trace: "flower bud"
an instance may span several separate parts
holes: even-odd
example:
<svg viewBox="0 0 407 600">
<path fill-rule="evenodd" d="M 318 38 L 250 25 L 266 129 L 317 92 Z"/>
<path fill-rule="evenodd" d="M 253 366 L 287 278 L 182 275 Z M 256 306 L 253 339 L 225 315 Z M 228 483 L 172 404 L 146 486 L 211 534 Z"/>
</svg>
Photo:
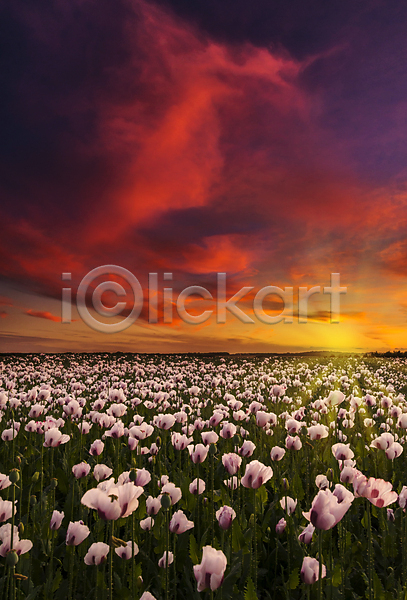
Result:
<svg viewBox="0 0 407 600">
<path fill-rule="evenodd" d="M 216 449 L 215 444 L 210 444 L 209 449 L 209 454 L 213 456 L 214 455 L 216 454 Z"/>
<path fill-rule="evenodd" d="M 20 477 L 19 472 L 17 469 L 12 469 L 12 470 L 9 475 L 9 478 L 12 483 L 15 484 L 19 481 Z"/>
<path fill-rule="evenodd" d="M 51 489 L 56 489 L 56 488 L 58 484 L 58 480 L 56 478 L 52 478 L 50 484 L 50 489 L 53 490 Z"/>
<path fill-rule="evenodd" d="M 129 475 L 129 479 L 133 482 L 136 480 L 137 476 L 137 472 L 135 468 L 131 468 Z"/>
<path fill-rule="evenodd" d="M 326 473 L 326 477 L 328 480 L 328 481 L 332 482 L 334 478 L 334 473 L 332 468 L 329 468 Z"/>
<path fill-rule="evenodd" d="M 39 472 L 37 471 L 33 474 L 32 478 L 32 482 L 33 484 L 37 483 L 37 482 L 39 479 Z"/>
<path fill-rule="evenodd" d="M 12 550 L 7 554 L 6 559 L 6 564 L 11 567 L 15 567 L 18 562 L 19 559 L 17 553 L 14 551 L 16 550 Z"/>
<path fill-rule="evenodd" d="M 169 495 L 170 494 L 164 494 L 162 495 L 161 500 L 161 506 L 166 510 L 168 510 L 170 508 L 171 504 L 171 499 Z"/>
<path fill-rule="evenodd" d="M 36 502 L 37 504 L 37 499 L 35 495 L 32 495 L 30 498 L 30 504 L 31 506 L 35 506 Z"/>
<path fill-rule="evenodd" d="M 161 445 L 161 438 L 162 437 L 158 436 L 157 435 L 156 442 L 157 447 L 160 447 Z"/>
<path fill-rule="evenodd" d="M 282 484 L 283 490 L 288 491 L 289 489 L 289 483 L 287 479 L 285 478 L 282 479 Z"/>
<path fill-rule="evenodd" d="M 21 537 L 24 533 L 24 525 L 21 521 L 18 526 L 19 534 Z"/>
<path fill-rule="evenodd" d="M 391 522 L 393 522 L 395 521 L 395 517 L 393 509 L 391 509 L 387 508 L 387 520 Z"/>
</svg>

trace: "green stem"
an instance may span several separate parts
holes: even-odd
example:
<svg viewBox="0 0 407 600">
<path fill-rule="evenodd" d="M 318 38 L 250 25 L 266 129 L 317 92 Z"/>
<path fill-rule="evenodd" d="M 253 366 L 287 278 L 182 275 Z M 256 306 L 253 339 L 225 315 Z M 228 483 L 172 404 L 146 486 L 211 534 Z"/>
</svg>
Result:
<svg viewBox="0 0 407 600">
<path fill-rule="evenodd" d="M 212 451 L 211 453 L 211 522 L 212 544 L 212 548 L 214 545 L 214 530 L 215 526 L 214 523 L 215 519 L 214 510 L 214 457 Z"/>
<path fill-rule="evenodd" d="M 177 582 L 176 561 L 176 552 L 177 534 L 174 533 L 173 542 L 173 561 L 174 581 L 174 600 L 176 600 L 177 596 Z"/>
<path fill-rule="evenodd" d="M 254 542 L 254 571 L 253 578 L 255 590 L 257 590 L 257 544 L 256 527 L 257 515 L 256 494 L 256 489 L 253 490 L 254 514 L 254 534 L 253 538 Z"/>
<path fill-rule="evenodd" d="M 109 557 L 109 600 L 113 600 L 113 554 L 112 547 L 110 548 Z M 114 534 L 114 520 L 112 520 L 111 523 L 111 539 L 113 538 Z"/>
<path fill-rule="evenodd" d="M 200 548 L 200 500 L 199 485 L 200 481 L 199 477 L 200 473 L 200 466 L 198 461 L 197 466 L 197 542 Z"/>
<path fill-rule="evenodd" d="M 136 592 L 135 587 L 135 583 L 134 554 L 135 530 L 135 514 L 133 511 L 132 516 L 132 533 L 131 537 L 132 541 L 132 561 L 131 570 L 132 592 L 132 596 L 134 599 Z"/>
<path fill-rule="evenodd" d="M 49 580 L 53 581 L 52 580 L 53 576 L 53 569 L 54 549 L 54 532 L 53 530 L 49 530 L 51 531 L 51 541 L 50 539 L 51 547 L 50 563 L 49 570 Z M 49 595 L 52 596 L 52 594 Z"/>
<path fill-rule="evenodd" d="M 165 596 L 166 600 L 168 600 L 169 596 L 169 576 L 168 578 L 169 572 L 169 510 L 168 507 L 165 511 L 166 533 L 166 554 L 165 569 L 166 567 L 165 578 L 166 582 L 165 583 Z"/>
<path fill-rule="evenodd" d="M 10 550 L 12 550 L 13 549 L 14 537 L 15 514 L 14 513 L 15 500 L 16 490 L 15 491 L 16 486 L 14 483 L 12 486 L 12 514 L 11 531 Z"/>
<path fill-rule="evenodd" d="M 322 529 L 318 529 L 318 541 L 319 563 L 319 567 L 318 588 L 318 600 L 322 600 L 322 567 L 323 563 L 322 550 Z"/>
<path fill-rule="evenodd" d="M 368 505 L 367 509 L 368 519 L 368 564 L 369 586 L 369 600 L 372 600 L 373 596 L 373 587 L 372 564 L 372 539 L 371 516 L 371 510 L 370 503 L 367 499 Z"/>
<path fill-rule="evenodd" d="M 290 577 L 291 571 L 291 522 L 289 513 L 288 509 L 288 505 L 287 488 L 285 491 L 285 509 L 287 517 L 287 524 L 286 528 L 287 534 L 288 556 L 288 578 Z"/>
<path fill-rule="evenodd" d="M 71 546 L 70 551 L 70 559 L 69 580 L 69 587 L 68 596 L 69 600 L 72 600 L 72 594 L 73 580 L 74 560 L 75 546 Z"/>
<path fill-rule="evenodd" d="M 402 523 L 401 527 L 402 533 L 402 580 L 406 582 L 407 568 L 407 546 L 406 548 L 407 540 L 407 514 L 403 514 L 403 508 L 401 511 L 401 517 Z"/>
<path fill-rule="evenodd" d="M 44 447 L 42 443 L 41 446 L 41 474 L 40 493 L 40 502 L 42 507 L 43 488 L 43 473 L 44 469 L 43 464 L 43 455 Z"/>
</svg>

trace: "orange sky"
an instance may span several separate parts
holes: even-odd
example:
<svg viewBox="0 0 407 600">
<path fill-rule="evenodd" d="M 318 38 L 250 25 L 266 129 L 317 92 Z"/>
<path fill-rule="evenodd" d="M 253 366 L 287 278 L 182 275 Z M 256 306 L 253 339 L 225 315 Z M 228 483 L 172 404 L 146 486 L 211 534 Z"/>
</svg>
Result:
<svg viewBox="0 0 407 600">
<path fill-rule="evenodd" d="M 343 15 L 343 22 L 328 11 L 322 20 L 302 24 L 292 15 L 280 12 L 280 28 L 254 31 L 242 5 L 233 25 L 219 13 L 219 26 L 168 2 L 157 3 L 136 0 L 118 5 L 114 13 L 103 3 L 96 17 L 90 5 L 59 3 L 53 12 L 14 5 L 10 13 L 15 39 L 25 41 L 19 51 L 9 42 L 13 63 L 6 85 L 4 151 L 1 155 L 0 206 L 0 352 L 94 351 L 175 352 L 202 351 L 271 352 L 325 349 L 355 351 L 406 349 L 407 281 L 407 216 L 405 119 L 407 99 L 399 62 L 406 40 L 401 26 L 407 15 L 387 13 L 386 36 L 376 36 L 384 22 L 379 8 Z M 126 268 L 137 277 L 144 291 L 144 307 L 137 321 L 123 332 L 110 334 L 94 331 L 82 321 L 74 305 L 79 282 L 94 267 L 111 264 Z M 254 288 L 238 304 L 255 322 L 245 325 L 228 312 L 226 324 L 217 323 L 214 315 L 203 324 L 191 325 L 178 318 L 175 302 L 182 289 L 194 285 L 205 286 L 215 300 L 190 298 L 186 304 L 193 314 L 215 309 L 217 275 L 226 272 L 228 299 L 245 285 Z M 264 324 L 252 314 L 253 297 L 262 287 L 294 287 L 294 323 Z M 329 296 L 320 293 L 309 300 L 309 323 L 299 324 L 296 316 L 298 287 L 329 286 L 331 273 L 338 273 L 348 292 L 341 296 L 340 323 L 331 324 Z M 158 323 L 148 323 L 148 273 L 158 273 Z M 72 287 L 72 324 L 61 323 L 61 293 L 64 286 Z M 163 324 L 163 288 L 173 287 L 173 323 Z M 263 304 L 267 315 L 280 314 L 283 303 L 270 295 Z M 118 322 L 131 311 L 131 293 L 122 317 L 97 317 L 88 294 L 87 305 L 100 322 Z M 110 307 L 122 299 L 106 294 L 101 298 Z M 269 7 L 260 2 L 258 8 L 267 23 Z M 70 283 L 61 282 L 62 272 L 73 273 Z M 162 279 L 165 272 L 173 273 L 172 283 Z M 326 26 L 332 35 L 328 40 L 322 33 Z M 309 32 L 301 37 L 300 26 Z"/>
</svg>

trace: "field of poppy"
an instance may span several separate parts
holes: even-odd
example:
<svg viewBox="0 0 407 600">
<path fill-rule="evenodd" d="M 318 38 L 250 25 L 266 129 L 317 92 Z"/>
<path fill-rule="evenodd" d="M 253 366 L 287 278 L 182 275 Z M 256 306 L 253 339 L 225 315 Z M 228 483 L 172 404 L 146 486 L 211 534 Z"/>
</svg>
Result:
<svg viewBox="0 0 407 600">
<path fill-rule="evenodd" d="M 3 355 L 0 364 L 0 564 L 0 597 L 6 599 L 86 600 L 91 599 L 192 600 L 202 598 L 219 600 L 342 599 L 407 600 L 407 453 L 402 453 L 407 437 L 407 359 L 345 356 L 339 357 L 211 356 L 71 354 L 67 355 Z"/>
</svg>

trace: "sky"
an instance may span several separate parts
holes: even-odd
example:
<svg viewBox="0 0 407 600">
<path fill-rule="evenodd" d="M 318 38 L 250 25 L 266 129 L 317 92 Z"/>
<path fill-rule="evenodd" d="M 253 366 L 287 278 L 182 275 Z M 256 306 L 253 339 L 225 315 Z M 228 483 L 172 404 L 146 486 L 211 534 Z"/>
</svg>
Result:
<svg viewBox="0 0 407 600">
<path fill-rule="evenodd" d="M 5 0 L 0 11 L 1 140 L 0 150 L 0 352 L 209 352 L 294 352 L 316 350 L 360 352 L 407 349 L 407 4 L 387 1 L 221 0 L 65 0 L 37 1 Z M 85 310 L 99 324 L 92 328 L 76 309 L 78 286 L 89 272 L 107 264 L 127 269 L 131 276 L 117 274 L 108 269 L 90 282 L 83 296 Z M 339 273 L 341 285 L 339 322 L 332 322 L 330 286 L 332 273 Z M 321 290 L 308 299 L 307 323 L 298 321 L 299 288 L 309 290 L 317 285 Z M 237 317 L 230 302 L 223 319 L 219 273 L 225 273 L 225 301 L 237 294 L 236 305 L 249 322 Z M 179 315 L 181 291 L 200 285 L 200 294 L 182 295 L 188 315 L 206 315 L 192 324 Z M 106 332 L 100 324 L 119 324 L 129 316 L 135 303 L 141 309 L 129 327 Z M 104 307 L 124 303 L 120 314 L 98 315 L 95 288 Z M 62 288 L 71 297 L 70 323 L 62 322 Z M 292 311 L 286 295 L 276 289 L 292 288 Z M 137 294 L 128 285 L 132 277 L 140 283 Z M 157 285 L 153 285 L 149 273 L 157 273 Z M 260 309 L 254 310 L 254 298 L 260 299 Z M 70 280 L 62 281 L 62 273 L 70 273 Z"/>
</svg>

